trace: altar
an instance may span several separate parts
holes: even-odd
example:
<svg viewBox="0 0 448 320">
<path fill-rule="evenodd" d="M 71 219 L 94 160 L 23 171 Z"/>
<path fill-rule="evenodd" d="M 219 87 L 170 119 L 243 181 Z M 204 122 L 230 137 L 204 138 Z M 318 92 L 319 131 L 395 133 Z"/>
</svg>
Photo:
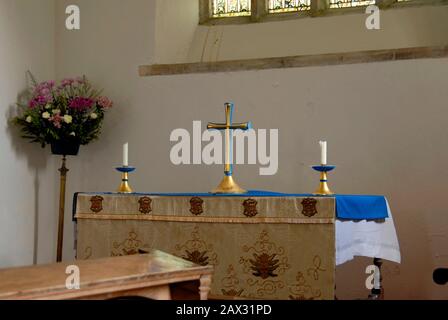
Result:
<svg viewBox="0 0 448 320">
<path fill-rule="evenodd" d="M 161 250 L 201 265 L 213 265 L 215 270 L 211 290 L 211 297 L 217 298 L 284 299 L 310 300 L 317 299 L 334 299 L 335 267 L 359 255 L 386 259 L 400 263 L 400 252 L 391 213 L 385 198 L 380 196 L 346 196 L 324 197 L 256 191 L 245 194 L 233 195 L 193 194 L 152 194 L 79 193 L 74 196 L 74 217 L 77 222 L 77 258 L 82 260 L 103 257 L 131 255 L 153 249 Z"/>
</svg>

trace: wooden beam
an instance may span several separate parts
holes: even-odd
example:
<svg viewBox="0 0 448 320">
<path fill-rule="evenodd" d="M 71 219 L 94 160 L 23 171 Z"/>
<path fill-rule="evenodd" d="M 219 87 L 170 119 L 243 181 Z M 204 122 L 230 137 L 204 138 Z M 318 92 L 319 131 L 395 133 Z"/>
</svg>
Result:
<svg viewBox="0 0 448 320">
<path fill-rule="evenodd" d="M 169 64 L 163 64 L 143 65 L 139 67 L 139 76 L 148 76 L 203 73 L 228 72 L 273 69 L 292 68 L 349 64 L 416 59 L 431 58 L 441 58 L 448 57 L 448 45 L 443 46 L 407 48 L 400 49 L 378 50 L 331 54 L 309 55 L 293 56 L 253 59 L 195 63 Z"/>
</svg>

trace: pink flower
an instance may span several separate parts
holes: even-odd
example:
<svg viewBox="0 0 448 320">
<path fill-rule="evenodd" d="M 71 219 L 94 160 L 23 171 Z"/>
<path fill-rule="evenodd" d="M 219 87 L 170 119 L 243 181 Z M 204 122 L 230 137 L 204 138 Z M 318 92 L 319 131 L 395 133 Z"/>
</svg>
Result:
<svg viewBox="0 0 448 320">
<path fill-rule="evenodd" d="M 55 84 L 55 82 L 53 81 L 47 81 L 39 84 L 35 87 L 35 93 L 38 95 L 45 95 L 43 96 L 49 95 Z"/>
<path fill-rule="evenodd" d="M 91 108 L 94 102 L 95 101 L 89 98 L 77 97 L 70 102 L 69 107 L 69 108 L 76 109 L 82 111 Z"/>
<path fill-rule="evenodd" d="M 31 109 L 36 107 L 39 106 L 44 106 L 48 104 L 53 102 L 53 98 L 50 94 L 50 96 L 37 95 L 29 102 L 29 106 Z"/>
<path fill-rule="evenodd" d="M 62 127 L 61 121 L 62 123 L 63 119 L 63 116 L 62 118 L 59 112 L 57 113 L 56 113 L 51 117 L 49 119 L 50 122 L 53 122 L 53 125 L 58 129 Z"/>
<path fill-rule="evenodd" d="M 100 107 L 107 109 L 107 108 L 111 108 L 113 106 L 113 102 L 108 98 L 103 96 L 98 98 L 97 97 L 97 102 Z"/>
<path fill-rule="evenodd" d="M 28 107 L 33 108 L 37 106 L 43 106 L 49 103 L 53 103 L 53 90 L 55 85 L 55 81 L 47 81 L 45 82 L 39 83 L 34 89 L 32 102 L 31 100 Z"/>
<path fill-rule="evenodd" d="M 35 108 L 37 104 L 36 104 L 35 100 L 31 100 L 29 103 L 29 107 L 30 109 L 34 109 Z"/>
<path fill-rule="evenodd" d="M 50 89 L 48 88 L 44 88 L 41 90 L 41 94 L 44 96 L 48 96 L 50 93 Z"/>
<path fill-rule="evenodd" d="M 75 80 L 70 78 L 66 78 L 68 79 L 63 79 L 61 82 L 61 88 L 66 88 L 64 87 L 71 86 L 74 82 Z"/>
</svg>

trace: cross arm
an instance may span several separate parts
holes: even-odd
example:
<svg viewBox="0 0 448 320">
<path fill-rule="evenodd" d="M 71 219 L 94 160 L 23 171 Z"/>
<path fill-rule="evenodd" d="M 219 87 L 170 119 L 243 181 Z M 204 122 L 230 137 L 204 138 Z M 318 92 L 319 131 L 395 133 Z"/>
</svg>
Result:
<svg viewBox="0 0 448 320">
<path fill-rule="evenodd" d="M 210 130 L 214 129 L 217 130 L 228 130 L 226 129 L 233 130 L 239 129 L 244 130 L 248 130 L 252 128 L 252 126 L 251 122 L 247 122 L 245 123 L 236 123 L 231 125 L 215 123 L 210 123 L 207 125 L 207 129 Z"/>
<path fill-rule="evenodd" d="M 236 123 L 231 125 L 230 128 L 236 130 L 236 129 L 247 130 L 252 129 L 252 123 L 250 122 L 247 122 L 243 123 Z"/>
<path fill-rule="evenodd" d="M 228 129 L 228 126 L 226 124 L 212 123 L 208 123 L 207 128 L 209 130 L 214 130 L 212 129 L 219 130 L 224 130 Z"/>
</svg>

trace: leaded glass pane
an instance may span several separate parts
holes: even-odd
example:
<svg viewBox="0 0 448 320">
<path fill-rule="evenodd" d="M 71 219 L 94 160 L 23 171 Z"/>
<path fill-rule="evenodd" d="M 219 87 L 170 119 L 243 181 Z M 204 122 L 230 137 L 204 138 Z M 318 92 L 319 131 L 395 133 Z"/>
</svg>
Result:
<svg viewBox="0 0 448 320">
<path fill-rule="evenodd" d="M 251 0 L 213 0 L 212 4 L 213 8 L 212 7 L 213 17 L 220 17 L 243 16 L 250 16 L 251 12 Z"/>
<path fill-rule="evenodd" d="M 375 0 L 330 0 L 330 8 L 344 8 L 361 6 L 365 6 L 373 4 L 375 4 Z"/>
<path fill-rule="evenodd" d="M 310 10 L 310 4 L 311 0 L 269 0 L 269 12 L 276 13 L 281 12 L 302 11 Z"/>
</svg>

